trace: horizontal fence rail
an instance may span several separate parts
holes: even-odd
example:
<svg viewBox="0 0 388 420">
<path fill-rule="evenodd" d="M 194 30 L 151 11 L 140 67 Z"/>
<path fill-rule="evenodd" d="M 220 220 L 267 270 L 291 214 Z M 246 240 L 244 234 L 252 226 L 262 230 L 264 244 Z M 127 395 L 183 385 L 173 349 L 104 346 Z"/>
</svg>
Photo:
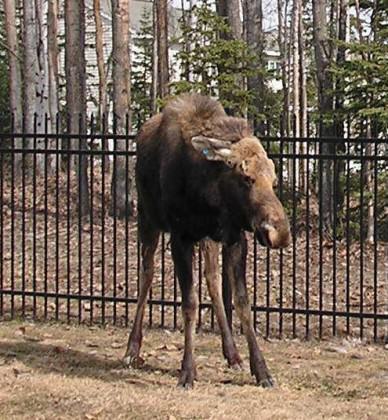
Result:
<svg viewBox="0 0 388 420">
<path fill-rule="evenodd" d="M 139 251 L 136 220 L 128 216 L 134 184 L 135 141 L 127 126 L 125 134 L 98 134 L 93 128 L 89 134 L 80 135 L 36 133 L 0 134 L 0 316 L 4 318 L 24 317 L 84 322 L 112 323 L 127 326 L 133 318 L 139 283 Z M 275 163 L 278 177 L 277 193 L 288 213 L 292 231 L 292 244 L 285 250 L 271 250 L 260 247 L 249 233 L 247 272 L 255 328 L 267 337 L 326 337 L 334 335 L 347 335 L 380 341 L 386 337 L 388 314 L 388 139 L 344 138 L 282 138 L 262 137 L 263 145 Z M 149 297 L 146 319 L 149 325 L 176 328 L 180 325 L 180 294 L 172 263 L 169 236 L 164 234 L 157 250 L 154 283 Z M 198 328 L 216 329 L 214 314 L 204 278 L 202 257 L 198 249 L 195 259 L 199 299 Z M 124 183 L 112 182 L 120 171 L 124 171 Z"/>
</svg>

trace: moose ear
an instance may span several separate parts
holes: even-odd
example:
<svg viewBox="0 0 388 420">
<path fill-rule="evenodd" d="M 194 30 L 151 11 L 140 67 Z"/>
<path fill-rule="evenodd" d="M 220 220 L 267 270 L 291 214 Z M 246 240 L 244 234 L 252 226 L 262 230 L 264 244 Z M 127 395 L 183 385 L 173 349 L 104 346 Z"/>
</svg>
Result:
<svg viewBox="0 0 388 420">
<path fill-rule="evenodd" d="M 194 149 L 201 153 L 206 159 L 216 161 L 227 161 L 231 154 L 231 147 L 232 143 L 228 141 L 224 141 L 216 139 L 203 136 L 194 136 L 191 141 Z"/>
</svg>

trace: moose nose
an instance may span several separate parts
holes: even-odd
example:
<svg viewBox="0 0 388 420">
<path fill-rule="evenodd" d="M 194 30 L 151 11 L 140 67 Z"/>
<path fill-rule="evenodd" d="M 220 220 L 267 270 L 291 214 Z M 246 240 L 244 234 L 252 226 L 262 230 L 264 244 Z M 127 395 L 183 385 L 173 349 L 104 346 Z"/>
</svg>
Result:
<svg viewBox="0 0 388 420">
<path fill-rule="evenodd" d="M 275 227 L 274 224 L 269 223 L 264 221 L 261 226 L 261 233 L 267 246 L 271 248 L 283 248 L 288 246 L 291 240 L 291 237 L 288 224 L 287 222 L 282 223 L 278 226 Z"/>
</svg>

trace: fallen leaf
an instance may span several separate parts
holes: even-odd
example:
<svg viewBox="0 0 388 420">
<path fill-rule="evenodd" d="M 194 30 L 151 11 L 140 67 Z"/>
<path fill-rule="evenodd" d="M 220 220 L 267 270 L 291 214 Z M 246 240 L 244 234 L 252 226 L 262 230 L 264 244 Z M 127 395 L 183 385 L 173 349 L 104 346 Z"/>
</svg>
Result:
<svg viewBox="0 0 388 420">
<path fill-rule="evenodd" d="M 98 345 L 97 343 L 86 340 L 85 343 L 86 346 L 88 347 L 95 348 L 99 347 L 99 343 Z"/>
</svg>

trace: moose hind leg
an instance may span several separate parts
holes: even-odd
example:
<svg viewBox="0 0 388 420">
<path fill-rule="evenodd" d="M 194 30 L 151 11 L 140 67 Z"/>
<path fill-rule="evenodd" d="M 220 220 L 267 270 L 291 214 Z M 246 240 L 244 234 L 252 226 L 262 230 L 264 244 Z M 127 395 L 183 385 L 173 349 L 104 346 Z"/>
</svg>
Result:
<svg viewBox="0 0 388 420">
<path fill-rule="evenodd" d="M 171 246 L 172 254 L 181 290 L 182 298 L 182 312 L 184 324 L 184 352 L 178 385 L 187 388 L 192 388 L 196 377 L 196 369 L 193 354 L 193 334 L 196 322 L 198 302 L 197 298 L 194 292 L 193 276 L 192 271 L 193 243 L 184 241 L 176 235 L 171 235 Z"/>
<path fill-rule="evenodd" d="M 270 374 L 257 342 L 255 332 L 253 327 L 251 310 L 249 302 L 246 284 L 246 263 L 247 245 L 245 235 L 241 234 L 240 241 L 232 245 L 225 248 L 226 254 L 226 268 L 228 271 L 228 276 L 232 281 L 232 285 L 235 309 L 242 325 L 243 331 L 247 341 L 250 359 L 250 366 L 251 374 L 256 377 L 257 384 L 266 388 L 274 386 L 274 382 Z"/>
<path fill-rule="evenodd" d="M 154 264 L 154 256 L 158 243 L 159 235 L 159 231 L 147 229 L 147 231 L 143 230 L 143 225 L 139 222 L 141 246 L 141 259 L 140 282 L 140 287 L 135 318 L 132 330 L 129 337 L 127 349 L 124 360 L 125 364 L 134 367 L 140 367 L 144 361 L 139 355 L 142 342 L 142 327 L 146 300 L 153 280 Z"/>
<path fill-rule="evenodd" d="M 218 260 L 219 256 L 219 245 L 215 242 L 209 239 L 201 240 L 201 249 L 204 257 L 205 267 L 205 276 L 210 297 L 211 297 L 217 320 L 221 333 L 223 354 L 228 363 L 229 367 L 236 369 L 240 369 L 242 366 L 242 360 L 239 354 L 232 335 L 226 315 L 224 305 L 222 298 L 221 281 L 221 277 Z"/>
</svg>

